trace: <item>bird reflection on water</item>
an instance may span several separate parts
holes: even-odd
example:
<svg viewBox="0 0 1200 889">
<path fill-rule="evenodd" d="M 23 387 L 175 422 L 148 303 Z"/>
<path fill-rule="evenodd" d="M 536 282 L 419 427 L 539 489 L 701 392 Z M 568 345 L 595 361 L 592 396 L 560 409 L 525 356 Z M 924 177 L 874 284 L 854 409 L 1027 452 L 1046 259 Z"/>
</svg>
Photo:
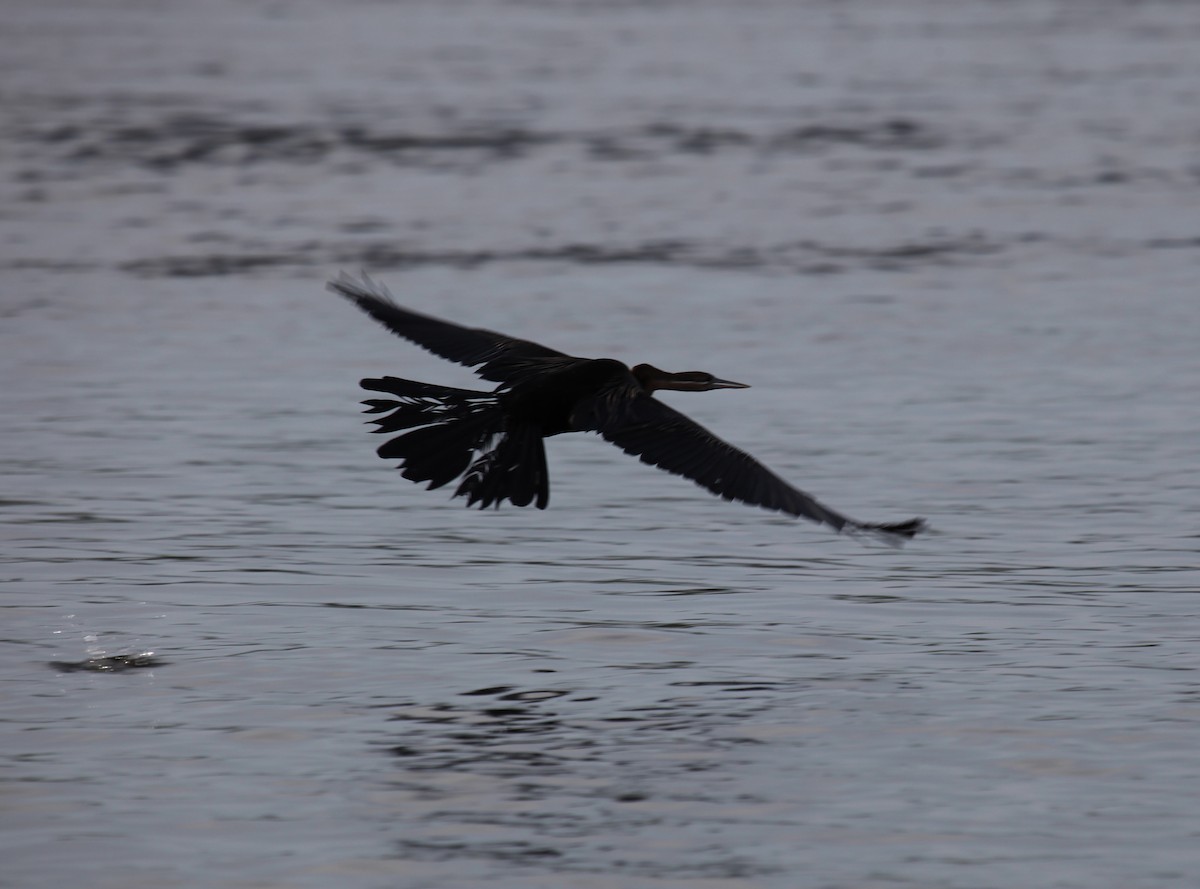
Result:
<svg viewBox="0 0 1200 889">
<path fill-rule="evenodd" d="M 543 439 L 565 432 L 592 431 L 644 462 L 689 479 L 721 497 L 823 523 L 840 532 L 869 533 L 895 544 L 925 529 L 922 518 L 887 524 L 866 524 L 844 516 L 782 480 L 756 460 L 652 396 L 657 390 L 696 391 L 748 387 L 704 372 L 669 373 L 645 363 L 631 368 L 616 360 L 576 358 L 541 345 L 488 330 L 465 327 L 399 307 L 387 289 L 363 275 L 360 281 L 344 273 L 327 285 L 391 331 L 448 360 L 473 368 L 481 378 L 500 384 L 491 392 L 460 389 L 390 377 L 361 380 L 363 388 L 393 397 L 364 400 L 368 413 L 385 414 L 373 421 L 379 433 L 404 432 L 378 448 L 379 457 L 401 460 L 403 477 L 437 488 L 461 478 L 455 494 L 482 508 L 508 501 L 515 505 L 545 508 L 549 501 L 549 481 Z"/>
</svg>

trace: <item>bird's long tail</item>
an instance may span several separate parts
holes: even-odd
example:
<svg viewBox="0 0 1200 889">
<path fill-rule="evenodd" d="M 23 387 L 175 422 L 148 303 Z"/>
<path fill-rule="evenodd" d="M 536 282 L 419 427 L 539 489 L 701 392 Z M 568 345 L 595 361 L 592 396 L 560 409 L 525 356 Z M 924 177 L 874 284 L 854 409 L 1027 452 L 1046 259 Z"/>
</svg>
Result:
<svg viewBox="0 0 1200 889">
<path fill-rule="evenodd" d="M 394 396 L 363 401 L 367 413 L 385 414 L 371 421 L 379 433 L 405 432 L 378 448 L 379 457 L 400 460 L 403 478 L 427 483 L 432 490 L 463 476 L 454 496 L 466 496 L 468 504 L 485 508 L 508 500 L 518 507 L 534 503 L 543 510 L 549 503 L 549 481 L 541 430 L 531 425 L 515 423 L 506 415 L 493 393 L 447 387 L 390 377 L 361 380 L 362 388 Z"/>
</svg>

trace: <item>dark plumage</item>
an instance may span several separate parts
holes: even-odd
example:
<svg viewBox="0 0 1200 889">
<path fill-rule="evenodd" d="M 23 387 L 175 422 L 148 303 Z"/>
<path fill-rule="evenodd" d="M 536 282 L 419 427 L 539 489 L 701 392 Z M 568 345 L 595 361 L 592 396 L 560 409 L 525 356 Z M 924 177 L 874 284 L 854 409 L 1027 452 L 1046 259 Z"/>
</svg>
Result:
<svg viewBox="0 0 1200 889">
<path fill-rule="evenodd" d="M 364 401 L 368 413 L 385 414 L 373 421 L 380 433 L 403 433 L 378 448 L 379 456 L 401 461 L 404 477 L 436 488 L 462 478 L 454 494 L 485 507 L 508 500 L 517 506 L 548 506 L 549 486 L 543 439 L 562 432 L 593 431 L 640 460 L 691 480 L 720 496 L 826 524 L 838 531 L 869 532 L 892 541 L 911 537 L 926 527 L 921 518 L 893 524 L 864 524 L 842 515 L 790 485 L 752 458 L 651 395 L 658 389 L 693 391 L 747 387 L 700 372 L 668 373 L 644 363 L 631 368 L 616 360 L 576 358 L 534 343 L 487 330 L 465 327 L 398 307 L 387 290 L 364 275 L 360 281 L 343 273 L 328 288 L 348 299 L 388 329 L 443 358 L 474 368 L 479 377 L 500 384 L 491 392 L 457 389 L 390 377 L 362 380 L 363 388 L 391 396 Z"/>
</svg>

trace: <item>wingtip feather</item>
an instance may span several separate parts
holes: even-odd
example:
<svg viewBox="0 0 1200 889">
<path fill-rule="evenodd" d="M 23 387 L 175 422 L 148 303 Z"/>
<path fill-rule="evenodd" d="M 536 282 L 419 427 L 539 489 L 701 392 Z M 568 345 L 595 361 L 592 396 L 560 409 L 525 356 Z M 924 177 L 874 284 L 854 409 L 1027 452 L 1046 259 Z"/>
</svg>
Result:
<svg viewBox="0 0 1200 889">
<path fill-rule="evenodd" d="M 386 285 L 376 282 L 364 271 L 360 271 L 358 279 L 344 270 L 340 270 L 337 276 L 326 282 L 326 289 L 359 304 L 364 300 L 373 300 L 380 301 L 394 305 L 395 301 L 393 295 Z"/>
<path fill-rule="evenodd" d="M 843 530 L 852 534 L 868 534 L 892 546 L 897 547 L 912 539 L 918 534 L 929 530 L 929 526 L 925 519 L 917 517 L 903 522 L 894 523 L 868 524 L 856 522 L 848 523 Z"/>
</svg>

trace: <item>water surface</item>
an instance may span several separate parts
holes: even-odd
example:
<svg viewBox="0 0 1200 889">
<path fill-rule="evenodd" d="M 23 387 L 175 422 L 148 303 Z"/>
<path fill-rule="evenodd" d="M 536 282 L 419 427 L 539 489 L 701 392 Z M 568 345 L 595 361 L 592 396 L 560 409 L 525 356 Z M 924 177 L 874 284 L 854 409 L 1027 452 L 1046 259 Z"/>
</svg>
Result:
<svg viewBox="0 0 1200 889">
<path fill-rule="evenodd" d="M 453 13 L 437 5 L 104 3 L 24 4 L 0 60 L 12 125 L 0 143 L 2 553 L 3 886 L 188 887 L 702 887 L 1175 889 L 1200 880 L 1197 421 L 1200 241 L 1194 126 L 1200 21 L 1186 4 L 1098 4 L 1086 18 L 1045 4 L 472 4 Z M 536 339 L 570 353 L 709 370 L 753 389 L 665 398 L 807 490 L 865 522 L 927 516 L 936 531 L 897 551 L 719 500 L 587 436 L 551 441 L 552 508 L 475 512 L 398 478 L 359 423 L 357 378 L 384 373 L 472 387 L 472 376 L 391 337 L 321 288 L 341 266 L 368 268 L 415 308 Z"/>
</svg>

